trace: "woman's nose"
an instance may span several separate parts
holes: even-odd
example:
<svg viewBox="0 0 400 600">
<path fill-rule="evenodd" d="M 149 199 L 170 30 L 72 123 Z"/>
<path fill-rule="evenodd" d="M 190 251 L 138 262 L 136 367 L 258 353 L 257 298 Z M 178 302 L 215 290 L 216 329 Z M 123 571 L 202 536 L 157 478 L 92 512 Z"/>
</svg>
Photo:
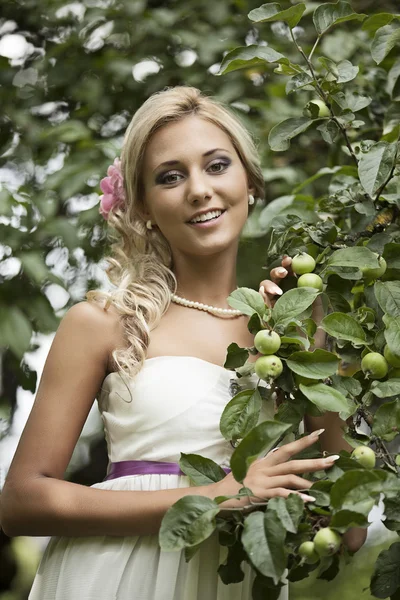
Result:
<svg viewBox="0 0 400 600">
<path fill-rule="evenodd" d="M 207 197 L 212 197 L 213 189 L 209 178 L 206 173 L 197 171 L 189 174 L 187 181 L 187 199 L 192 202 L 195 200 L 201 200 Z"/>
</svg>

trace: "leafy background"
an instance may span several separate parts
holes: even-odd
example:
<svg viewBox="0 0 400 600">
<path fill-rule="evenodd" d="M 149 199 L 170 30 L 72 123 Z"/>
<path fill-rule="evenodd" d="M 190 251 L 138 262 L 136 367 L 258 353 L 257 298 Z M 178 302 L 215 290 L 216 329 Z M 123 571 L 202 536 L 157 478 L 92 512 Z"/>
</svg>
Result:
<svg viewBox="0 0 400 600">
<path fill-rule="evenodd" d="M 257 138 L 266 182 L 266 201 L 259 204 L 243 233 L 239 251 L 238 284 L 258 289 L 258 282 L 267 275 L 263 223 L 274 215 L 276 204 L 268 211 L 262 211 L 272 200 L 288 195 L 322 167 L 333 167 L 343 161 L 336 146 L 329 147 L 314 130 L 301 134 L 285 153 L 273 153 L 267 142 L 268 134 L 277 121 L 301 114 L 305 96 L 285 95 L 285 77 L 277 77 L 271 68 L 256 66 L 216 77 L 224 53 L 238 46 L 254 44 L 270 45 L 297 61 L 286 26 L 281 22 L 252 25 L 246 14 L 260 5 L 258 0 L 223 0 L 211 4 L 208 0 L 120 0 L 90 0 L 69 3 L 53 0 L 3 0 L 0 15 L 0 240 L 0 415 L 0 437 L 4 446 L 11 433 L 16 412 L 19 389 L 34 395 L 38 373 L 27 359 L 27 352 L 40 348 L 42 335 L 52 335 L 67 308 L 84 298 L 86 290 L 106 284 L 102 259 L 109 249 L 104 223 L 98 213 L 99 182 L 121 147 L 123 133 L 133 113 L 149 95 L 169 85 L 190 84 L 228 103 Z M 387 115 L 386 71 L 375 64 L 367 48 L 367 32 L 349 22 L 325 35 L 321 47 L 324 55 L 333 60 L 350 60 L 360 67 L 360 80 L 364 91 L 374 99 L 364 111 L 369 118 L 372 140 L 377 129 L 399 119 L 400 111 Z M 381 543 L 390 544 L 377 533 L 355 558 L 350 569 L 344 569 L 333 584 L 309 578 L 292 586 L 293 599 L 370 597 L 367 589 L 371 570 Z M 42 547 L 30 538 L 9 539 L 0 531 L 0 552 L 7 569 L 0 576 L 0 598 L 10 600 L 26 598 Z M 99 434 L 67 473 L 70 480 L 89 485 L 104 478 L 106 466 L 105 442 Z M 368 14 L 399 11 L 396 1 L 353 0 L 353 10 Z M 303 19 L 295 35 L 306 47 L 315 37 L 311 19 Z M 312 183 L 314 196 L 324 193 L 324 177 Z M 321 2 L 307 2 L 306 15 L 311 13 Z M 285 1 L 282 8 L 295 4 Z"/>
</svg>

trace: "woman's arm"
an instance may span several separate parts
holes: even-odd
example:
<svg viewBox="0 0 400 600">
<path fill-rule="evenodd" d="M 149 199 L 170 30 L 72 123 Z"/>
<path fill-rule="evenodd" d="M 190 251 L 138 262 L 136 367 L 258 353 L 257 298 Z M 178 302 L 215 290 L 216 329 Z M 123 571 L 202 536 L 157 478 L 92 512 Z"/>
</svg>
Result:
<svg viewBox="0 0 400 600">
<path fill-rule="evenodd" d="M 7 535 L 49 536 L 54 535 L 81 536 L 110 535 L 118 536 L 156 533 L 167 509 L 182 496 L 194 493 L 192 487 L 159 491 L 123 491 L 92 488 L 62 480 L 91 407 L 107 372 L 108 359 L 120 336 L 116 317 L 95 304 L 83 302 L 71 308 L 61 322 L 48 355 L 34 403 L 9 470 L 0 499 L 0 524 Z M 209 488 L 197 487 L 195 494 L 210 494 Z"/>
</svg>

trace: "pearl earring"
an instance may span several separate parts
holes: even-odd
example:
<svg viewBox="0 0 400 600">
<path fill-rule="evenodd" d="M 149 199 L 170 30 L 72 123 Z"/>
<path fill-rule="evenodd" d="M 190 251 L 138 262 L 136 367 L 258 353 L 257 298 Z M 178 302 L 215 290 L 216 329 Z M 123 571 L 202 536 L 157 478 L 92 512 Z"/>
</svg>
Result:
<svg viewBox="0 0 400 600">
<path fill-rule="evenodd" d="M 147 230 L 148 229 L 152 229 L 152 225 L 151 220 L 148 220 L 146 223 Z"/>
<path fill-rule="evenodd" d="M 248 200 L 249 205 L 250 205 L 254 204 L 255 200 L 253 195 L 250 194 Z"/>
</svg>

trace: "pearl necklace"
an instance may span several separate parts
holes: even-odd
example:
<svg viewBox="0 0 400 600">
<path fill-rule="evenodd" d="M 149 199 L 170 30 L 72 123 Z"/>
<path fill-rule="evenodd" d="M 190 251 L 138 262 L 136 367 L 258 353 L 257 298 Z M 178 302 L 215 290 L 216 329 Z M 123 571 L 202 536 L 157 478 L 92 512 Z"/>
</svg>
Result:
<svg viewBox="0 0 400 600">
<path fill-rule="evenodd" d="M 190 308 L 194 308 L 208 312 L 216 316 L 227 316 L 234 317 L 242 315 L 242 311 L 235 309 L 228 309 L 215 307 L 201 303 L 193 301 L 188 300 L 175 294 L 171 294 L 171 300 L 176 303 Z"/>
</svg>

